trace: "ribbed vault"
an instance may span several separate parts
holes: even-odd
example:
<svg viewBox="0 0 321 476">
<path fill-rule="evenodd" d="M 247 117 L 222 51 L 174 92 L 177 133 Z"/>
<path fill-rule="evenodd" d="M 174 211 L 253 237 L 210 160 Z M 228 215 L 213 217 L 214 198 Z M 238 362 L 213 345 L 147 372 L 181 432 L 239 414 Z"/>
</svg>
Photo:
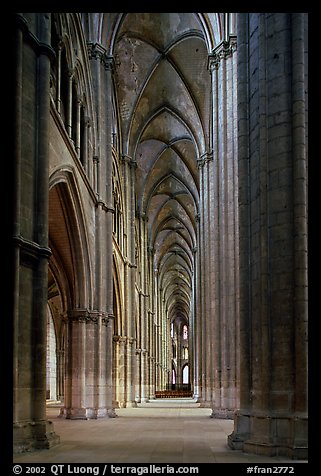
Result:
<svg viewBox="0 0 321 476">
<path fill-rule="evenodd" d="M 187 323 L 190 315 L 194 264 L 193 251 L 197 244 L 197 219 L 199 207 L 199 174 L 196 160 L 206 152 L 209 138 L 210 76 L 207 67 L 207 47 L 202 25 L 195 13 L 127 13 L 122 16 L 118 23 L 118 29 L 113 47 L 116 69 L 115 80 L 120 113 L 121 132 L 123 151 L 136 162 L 136 195 L 138 211 L 148 218 L 148 246 L 154 250 L 154 269 L 158 269 L 159 285 L 163 295 L 167 316 L 171 321 L 181 316 Z"/>
</svg>

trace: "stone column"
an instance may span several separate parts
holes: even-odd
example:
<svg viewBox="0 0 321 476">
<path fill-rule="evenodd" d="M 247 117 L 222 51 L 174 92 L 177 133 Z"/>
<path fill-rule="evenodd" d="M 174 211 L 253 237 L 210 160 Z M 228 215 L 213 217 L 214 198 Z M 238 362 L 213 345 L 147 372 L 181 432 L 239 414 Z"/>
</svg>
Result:
<svg viewBox="0 0 321 476">
<path fill-rule="evenodd" d="M 16 92 L 14 114 L 15 134 L 14 138 L 15 178 L 15 193 L 13 238 L 14 258 L 13 268 L 14 286 L 14 301 L 13 305 L 14 325 L 13 353 L 14 361 L 13 396 L 13 452 L 29 451 L 37 448 L 49 448 L 59 442 L 59 437 L 55 434 L 52 423 L 46 420 L 46 334 L 48 283 L 48 260 L 51 254 L 48 244 L 48 158 L 50 103 L 50 61 L 53 55 L 50 43 L 50 13 L 32 13 L 16 15 L 16 55 L 15 59 L 16 75 Z"/>
<path fill-rule="evenodd" d="M 148 345 L 149 317 L 148 312 L 149 289 L 148 284 L 148 269 L 149 265 L 147 245 L 147 223 L 148 219 L 144 213 L 139 217 L 140 223 L 140 244 L 141 248 L 140 250 L 141 264 L 141 278 L 140 307 L 140 316 L 139 320 L 140 324 L 141 346 L 142 351 L 140 355 L 141 359 L 141 383 L 140 387 L 141 391 L 140 397 L 142 402 L 148 401 L 148 363 L 147 359 L 148 351 L 147 349 Z"/>
<path fill-rule="evenodd" d="M 238 307 L 236 303 L 237 297 L 236 287 L 238 264 L 236 251 L 237 228 L 236 197 L 235 193 L 237 174 L 235 170 L 236 156 L 234 134 L 236 112 L 235 93 L 235 76 L 233 66 L 235 64 L 236 44 L 234 37 L 229 36 L 222 43 L 218 45 L 209 57 L 209 68 L 211 76 L 212 117 L 211 122 L 211 150 L 199 159 L 201 186 L 200 229 L 200 283 L 203 288 L 200 305 L 202 317 L 201 329 L 202 369 L 200 400 L 202 406 L 211 407 L 213 418 L 231 418 L 237 405 L 236 399 L 237 369 L 235 336 L 237 331 Z"/>
<path fill-rule="evenodd" d="M 198 379 L 198 355 L 196 355 L 197 342 L 196 333 L 196 324 L 198 316 L 197 309 L 197 293 L 196 289 L 197 277 L 197 248 L 196 246 L 192 249 L 193 255 L 193 260 L 192 283 L 192 297 L 191 302 L 190 321 L 188 339 L 188 354 L 189 376 L 189 381 L 194 398 L 197 398 L 198 389 L 196 383 Z"/>
<path fill-rule="evenodd" d="M 62 350 L 58 350 L 57 353 L 57 381 L 58 385 L 57 394 L 57 398 L 62 402 L 64 402 L 64 386 L 65 366 L 65 351 L 64 349 Z"/>
<path fill-rule="evenodd" d="M 106 363 L 101 365 L 101 375 L 100 377 L 102 389 L 99 394 L 101 400 L 105 405 L 105 407 L 102 404 L 98 405 L 98 412 L 102 412 L 97 415 L 100 416 L 105 416 L 104 407 L 106 410 L 107 415 L 110 419 L 118 416 L 115 411 L 113 399 L 113 371 L 112 373 L 114 355 L 113 350 L 114 324 L 114 314 L 109 314 L 107 318 L 103 318 L 102 322 L 106 329 L 106 354 L 101 356 L 102 360 L 106 359 Z M 106 390 L 104 393 L 104 387 L 106 381 Z M 101 335 L 104 337 L 104 334 Z M 103 408 L 103 411 L 100 409 Z"/>
<path fill-rule="evenodd" d="M 149 267 L 150 272 L 149 273 L 150 278 L 149 289 L 150 299 L 149 303 L 148 316 L 148 340 L 147 344 L 148 348 L 148 355 L 147 359 L 148 367 L 148 384 L 149 388 L 148 391 L 149 399 L 155 399 L 155 355 L 156 357 L 155 348 L 155 344 L 156 340 L 154 319 L 155 317 L 155 311 L 157 308 L 157 296 L 156 291 L 158 270 L 154 268 L 154 250 L 152 247 L 148 247 Z"/>
<path fill-rule="evenodd" d="M 112 152 L 113 144 L 113 122 L 112 109 L 114 90 L 113 83 L 114 61 L 112 57 L 104 55 L 103 59 L 105 84 L 106 88 L 105 113 L 106 122 L 102 124 L 106 131 L 106 143 L 105 147 L 106 155 L 106 203 L 107 207 L 106 214 L 106 258 L 104 263 L 106 271 L 106 309 L 108 320 L 106 321 L 107 341 L 107 355 L 106 364 L 102 363 L 102 378 L 106 375 L 107 386 L 106 401 L 107 413 L 109 417 L 117 416 L 112 405 L 112 369 L 114 322 L 114 318 L 113 311 L 114 307 L 113 302 L 113 240 L 112 236 L 113 228 L 113 214 L 115 213 L 113 201 L 113 196 L 112 192 L 113 188 L 112 182 L 113 158 Z"/>
<path fill-rule="evenodd" d="M 125 210 L 126 214 L 125 218 L 127 235 L 127 240 L 125 252 L 126 257 L 125 261 L 124 284 L 125 293 L 124 294 L 124 300 L 125 304 L 124 309 L 125 314 L 124 319 L 124 330 L 126 338 L 125 352 L 125 363 L 126 367 L 125 376 L 126 379 L 125 384 L 126 391 L 125 395 L 126 401 L 126 406 L 131 407 L 136 407 L 135 396 L 136 362 L 135 350 L 136 344 L 135 313 L 135 275 L 136 271 L 135 252 L 135 173 L 136 163 L 129 156 L 124 154 L 122 157 L 124 184 L 125 200 L 126 205 Z"/>
<path fill-rule="evenodd" d="M 68 83 L 67 104 L 66 125 L 66 129 L 69 136 L 72 140 L 72 117 L 73 97 L 73 76 L 74 72 L 71 68 L 68 72 Z"/>
<path fill-rule="evenodd" d="M 307 458 L 308 443 L 307 426 L 307 250 L 306 146 L 305 83 L 305 34 L 307 26 L 307 15 L 302 13 L 251 13 L 238 16 L 238 37 L 240 44 L 240 55 L 238 65 L 239 87 L 238 92 L 239 156 L 240 266 L 240 341 L 241 345 L 240 408 L 235 417 L 234 431 L 228 438 L 229 446 L 248 452 L 272 456 L 279 455 L 295 458 Z"/>
<path fill-rule="evenodd" d="M 202 375 L 203 371 L 202 362 L 202 317 L 202 292 L 201 276 L 202 250 L 201 239 L 200 216 L 198 214 L 196 218 L 197 230 L 197 244 L 196 255 L 197 259 L 194 263 L 195 269 L 195 277 L 194 281 L 195 287 L 196 307 L 195 326 L 195 337 L 194 360 L 195 370 L 194 393 L 194 397 L 199 402 L 201 401 L 202 391 Z"/>
<path fill-rule="evenodd" d="M 115 407 L 126 407 L 125 388 L 125 346 L 126 338 L 121 336 L 114 336 L 115 351 L 114 355 L 115 377 L 116 384 L 115 393 Z"/>
<path fill-rule="evenodd" d="M 98 416 L 115 416 L 113 407 L 112 384 L 113 330 L 113 287 L 112 268 L 113 254 L 112 231 L 113 209 L 112 186 L 112 115 L 113 85 L 113 58 L 107 55 L 106 49 L 97 43 L 88 45 L 88 51 L 92 72 L 95 95 L 96 114 L 97 126 L 98 149 L 99 157 L 95 160 L 97 168 L 96 184 L 98 200 L 96 206 L 96 283 L 95 304 L 99 314 L 98 330 L 96 348 L 97 370 L 95 381 L 97 392 L 95 405 Z"/>
<path fill-rule="evenodd" d="M 81 135 L 81 107 L 82 103 L 80 97 L 77 97 L 76 104 L 76 122 L 74 126 L 75 126 L 75 148 L 78 159 L 80 159 L 80 155 Z"/>
<path fill-rule="evenodd" d="M 61 54 L 63 46 L 63 42 L 59 42 L 57 52 L 57 81 L 56 100 L 56 105 L 57 111 L 60 115 L 61 113 L 61 79 L 62 81 L 61 74 Z"/>
<path fill-rule="evenodd" d="M 91 125 L 91 121 L 89 117 L 85 116 L 83 119 L 83 134 L 82 143 L 81 156 L 80 156 L 82 164 L 90 182 L 91 183 L 93 182 L 92 175 L 92 170 L 89 164 L 89 136 L 90 136 L 89 132 Z"/>
<path fill-rule="evenodd" d="M 200 179 L 200 214 L 198 222 L 198 240 L 199 256 L 198 267 L 199 273 L 197 286 L 199 298 L 199 307 L 200 311 L 197 326 L 197 339 L 198 341 L 197 350 L 199 358 L 199 371 L 198 394 L 198 401 L 203 405 L 205 398 L 205 364 L 206 354 L 205 350 L 206 346 L 205 338 L 206 334 L 204 324 L 207 318 L 205 308 L 205 304 L 206 288 L 204 284 L 205 249 L 207 248 L 204 230 L 205 215 L 204 204 L 205 199 L 204 194 L 204 173 L 203 171 L 204 161 L 200 160 L 199 159 L 198 164 Z"/>
<path fill-rule="evenodd" d="M 69 419 L 87 419 L 87 415 L 90 418 L 89 411 L 87 413 L 86 382 L 86 356 L 85 352 L 86 344 L 86 320 L 89 319 L 85 312 L 77 311 L 73 312 L 69 311 L 68 333 L 67 335 L 69 344 L 67 349 L 68 355 L 68 365 L 66 370 L 67 374 L 65 394 L 66 394 L 65 402 L 65 406 L 63 410 L 63 415 Z"/>
<path fill-rule="evenodd" d="M 119 385 L 120 381 L 119 368 L 119 362 L 120 358 L 119 353 L 119 342 L 120 336 L 116 335 L 113 335 L 113 379 L 114 383 L 113 390 L 113 406 L 114 408 L 118 408 L 120 407 L 119 402 Z"/>
<path fill-rule="evenodd" d="M 151 326 L 151 333 L 154 338 L 153 345 L 153 352 L 152 356 L 154 357 L 154 369 L 155 381 L 154 379 L 155 386 L 155 390 L 159 390 L 158 373 L 158 341 L 157 320 L 160 310 L 160 305 L 161 299 L 159 285 L 159 269 L 155 267 L 153 275 L 154 277 L 154 293 L 155 313 L 152 317 Z"/>
</svg>

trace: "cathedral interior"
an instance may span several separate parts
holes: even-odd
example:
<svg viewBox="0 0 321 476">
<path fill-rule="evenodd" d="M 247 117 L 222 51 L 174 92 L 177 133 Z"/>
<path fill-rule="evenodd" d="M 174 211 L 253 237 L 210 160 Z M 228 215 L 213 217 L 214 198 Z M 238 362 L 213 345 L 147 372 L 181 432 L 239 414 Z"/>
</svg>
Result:
<svg viewBox="0 0 321 476">
<path fill-rule="evenodd" d="M 307 460 L 308 445 L 307 364 L 308 274 L 307 217 L 308 97 L 308 19 L 305 13 L 16 13 L 14 28 L 14 81 L 13 162 L 14 166 L 13 281 L 13 450 L 16 455 L 54 450 L 61 438 L 47 415 L 50 404 L 57 404 L 60 419 L 66 427 L 82 421 L 105 419 L 110 425 L 126 408 L 134 415 L 143 404 L 153 406 L 183 398 L 207 412 L 207 425 L 231 422 L 231 432 L 226 438 L 226 447 L 242 453 Z"/>
</svg>

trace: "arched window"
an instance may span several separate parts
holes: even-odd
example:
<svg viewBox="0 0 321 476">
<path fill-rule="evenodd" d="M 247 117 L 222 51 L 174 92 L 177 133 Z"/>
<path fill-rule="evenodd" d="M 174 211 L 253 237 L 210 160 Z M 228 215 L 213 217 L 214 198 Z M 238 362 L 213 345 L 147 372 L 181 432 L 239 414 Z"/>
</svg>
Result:
<svg viewBox="0 0 321 476">
<path fill-rule="evenodd" d="M 172 369 L 172 384 L 176 384 L 176 374 L 175 369 Z"/>
<path fill-rule="evenodd" d="M 183 328 L 183 339 L 188 339 L 188 329 L 187 325 L 184 325 Z"/>
<path fill-rule="evenodd" d="M 183 368 L 183 384 L 188 384 L 189 382 L 189 372 L 188 365 L 185 365 Z"/>
<path fill-rule="evenodd" d="M 46 366 L 46 399 L 57 400 L 57 364 L 56 341 L 56 336 L 53 318 L 51 311 L 49 306 L 47 306 L 47 343 Z"/>
<path fill-rule="evenodd" d="M 188 349 L 187 347 L 183 347 L 183 359 L 187 360 L 188 358 Z"/>
</svg>

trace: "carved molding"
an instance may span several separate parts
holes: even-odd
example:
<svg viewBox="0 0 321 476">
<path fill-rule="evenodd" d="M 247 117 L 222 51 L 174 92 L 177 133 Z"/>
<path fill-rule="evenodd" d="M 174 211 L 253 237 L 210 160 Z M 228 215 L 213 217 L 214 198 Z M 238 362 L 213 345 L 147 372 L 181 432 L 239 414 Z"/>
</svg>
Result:
<svg viewBox="0 0 321 476">
<path fill-rule="evenodd" d="M 113 341 L 120 344 L 125 344 L 127 342 L 127 338 L 126 336 L 114 335 L 113 337 Z"/>
<path fill-rule="evenodd" d="M 96 310 L 80 309 L 75 309 L 68 312 L 68 316 L 72 321 L 86 323 L 91 323 L 98 324 L 99 320 L 100 316 L 102 320 L 102 323 L 106 317 L 104 313 Z"/>
<path fill-rule="evenodd" d="M 50 44 L 42 42 L 30 31 L 29 27 L 28 22 L 24 16 L 17 12 L 16 17 L 16 23 L 18 28 L 20 28 L 24 36 L 25 41 L 28 42 L 38 56 L 42 55 L 40 54 L 47 55 L 51 61 L 53 61 L 56 56 L 56 54 L 54 50 Z"/>
<path fill-rule="evenodd" d="M 122 154 L 121 157 L 120 156 L 122 162 L 126 164 L 130 167 L 132 168 L 136 168 L 137 167 L 137 163 L 133 158 L 126 154 Z"/>
<path fill-rule="evenodd" d="M 236 36 L 230 36 L 228 41 L 224 40 L 215 48 L 214 48 L 212 52 L 208 57 L 208 70 L 212 71 L 218 68 L 222 59 L 226 59 L 231 56 L 237 48 L 237 43 Z"/>
<path fill-rule="evenodd" d="M 137 269 L 137 264 L 135 264 L 131 263 L 127 257 L 124 260 L 124 265 L 130 267 L 128 268 L 133 268 Z"/>
<path fill-rule="evenodd" d="M 95 43 L 89 42 L 88 44 L 87 42 L 87 47 L 88 55 L 90 60 L 92 59 L 99 60 L 102 64 L 104 66 L 105 70 L 112 71 L 112 73 L 115 69 L 115 62 L 113 56 L 107 54 L 107 50 L 101 45 L 97 43 Z"/>
<path fill-rule="evenodd" d="M 198 158 L 197 159 L 197 164 L 199 168 L 203 167 L 205 164 L 211 161 L 213 161 L 213 152 L 211 151 L 207 151 Z"/>
<path fill-rule="evenodd" d="M 22 237 L 21 235 L 13 236 L 13 240 L 16 246 L 20 248 L 20 254 L 21 262 L 26 265 L 32 266 L 36 264 L 39 260 L 43 258 L 49 260 L 52 253 L 50 248 L 42 246 L 35 242 Z"/>
<path fill-rule="evenodd" d="M 132 345 L 136 342 L 137 339 L 132 337 L 127 337 L 127 344 Z"/>
</svg>

